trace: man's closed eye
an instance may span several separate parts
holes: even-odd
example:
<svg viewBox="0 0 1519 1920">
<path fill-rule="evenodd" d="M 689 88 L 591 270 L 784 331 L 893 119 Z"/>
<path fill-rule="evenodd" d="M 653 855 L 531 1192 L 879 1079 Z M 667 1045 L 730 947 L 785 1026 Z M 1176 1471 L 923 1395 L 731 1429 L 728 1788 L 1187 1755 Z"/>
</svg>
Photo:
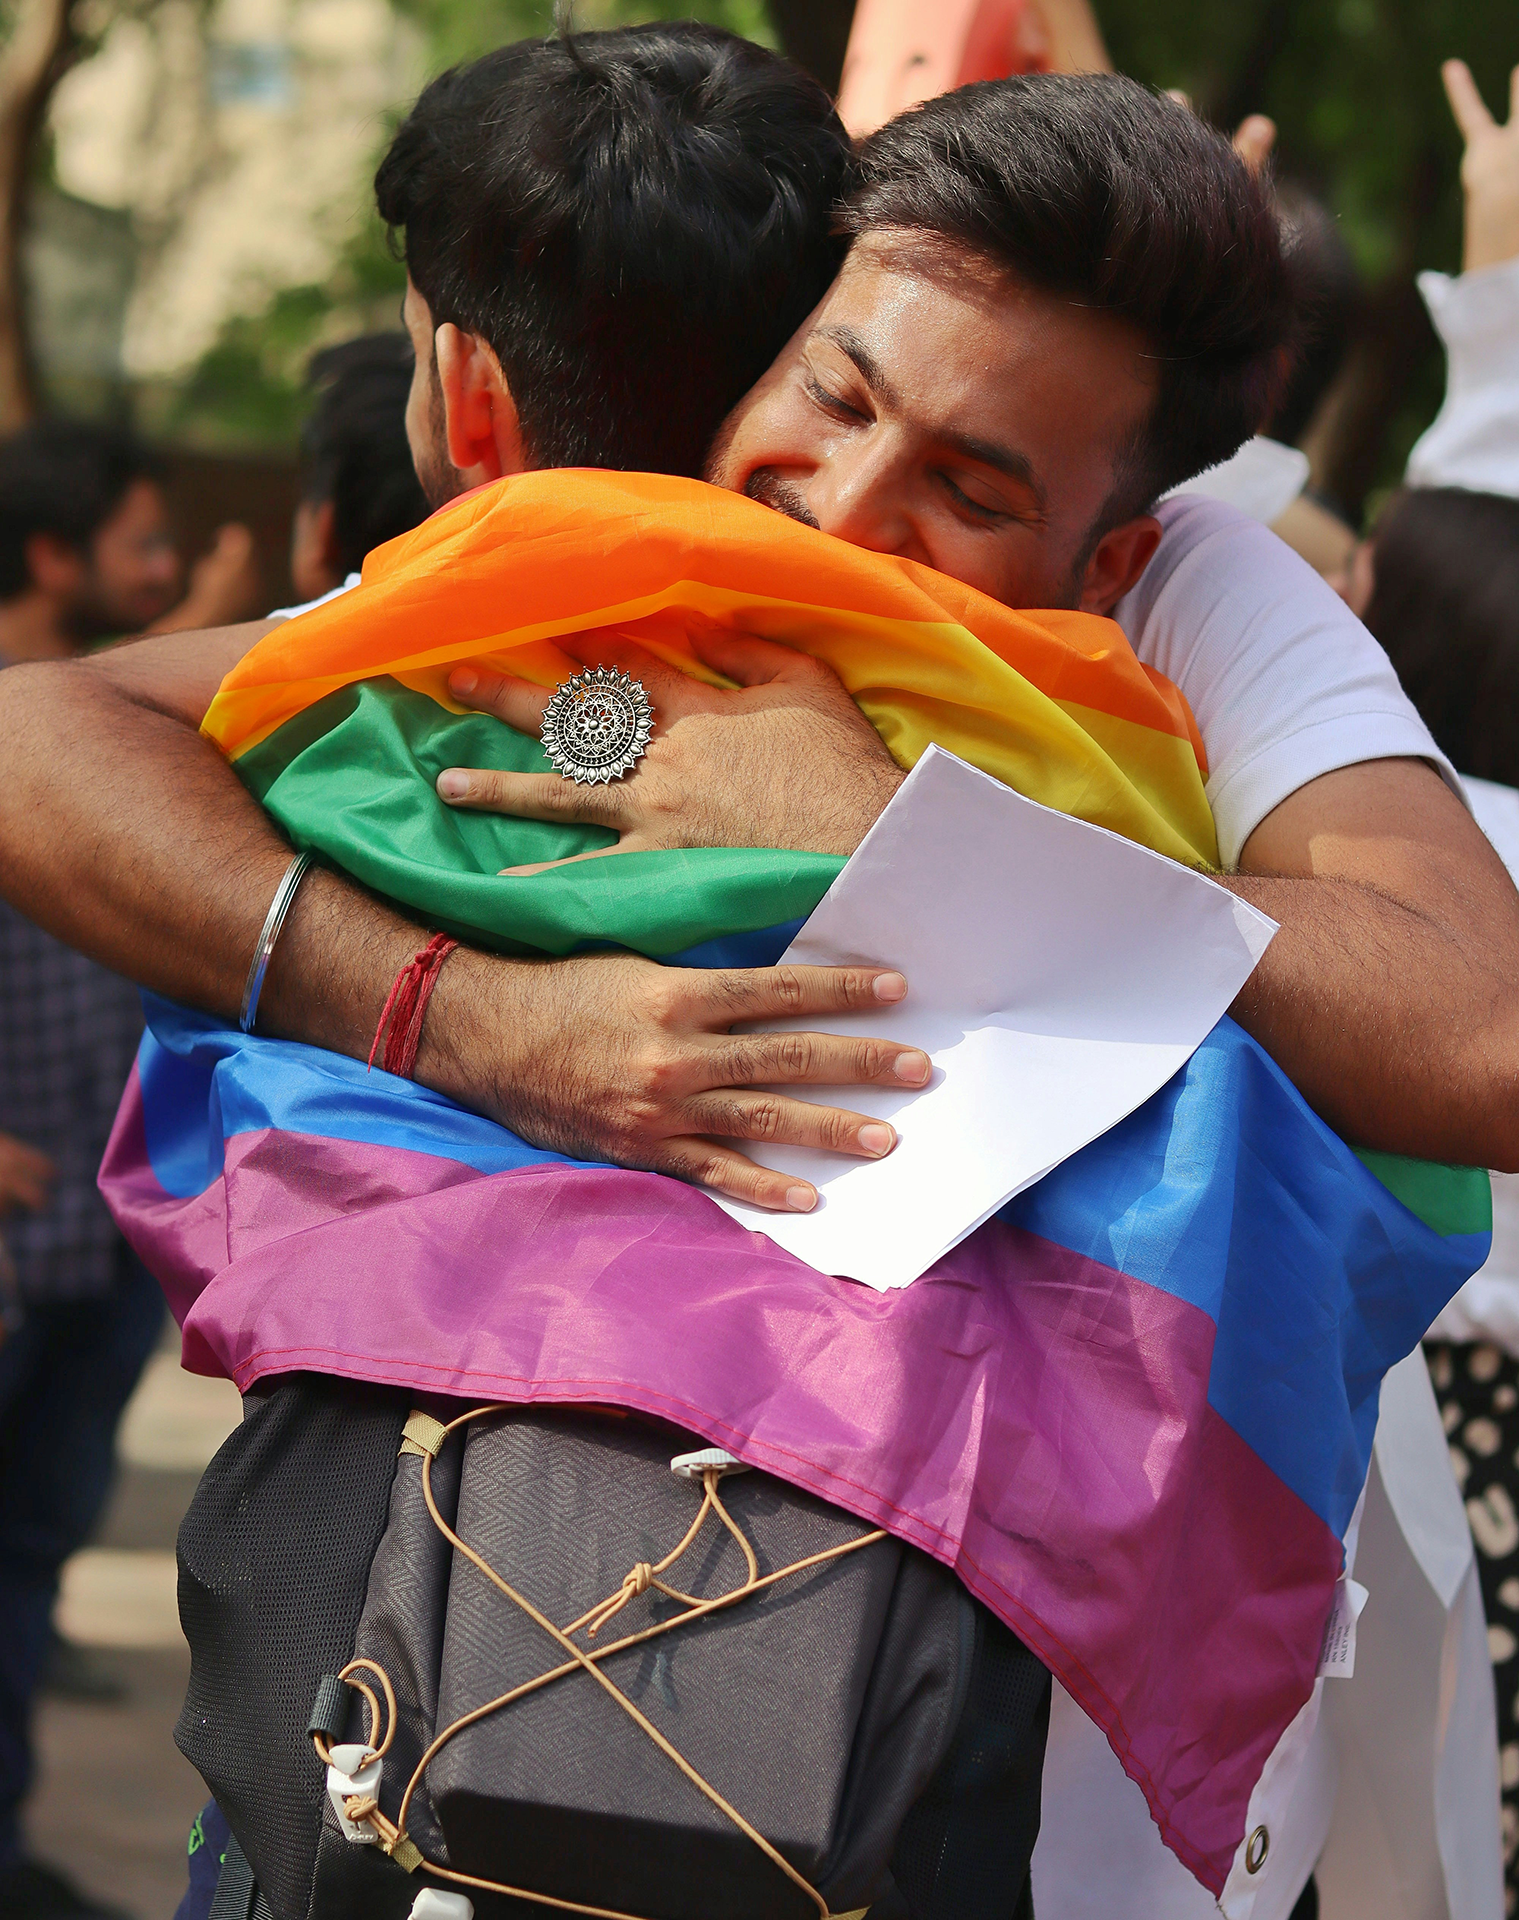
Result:
<svg viewBox="0 0 1519 1920">
<path fill-rule="evenodd" d="M 809 399 L 822 411 L 834 418 L 842 420 L 865 421 L 870 417 L 867 412 L 825 386 L 810 374 L 806 379 L 805 388 Z"/>
</svg>

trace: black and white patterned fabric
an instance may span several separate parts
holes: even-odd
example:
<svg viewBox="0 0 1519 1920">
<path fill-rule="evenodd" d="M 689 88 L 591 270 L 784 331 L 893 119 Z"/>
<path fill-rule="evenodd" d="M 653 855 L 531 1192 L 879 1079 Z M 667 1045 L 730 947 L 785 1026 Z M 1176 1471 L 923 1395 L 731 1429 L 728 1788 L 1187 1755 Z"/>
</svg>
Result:
<svg viewBox="0 0 1519 1920">
<path fill-rule="evenodd" d="M 1425 1349 L 1457 1480 L 1462 1490 L 1474 1541 L 1496 1689 L 1501 1781 L 1506 1913 L 1519 1913 L 1519 1362 L 1489 1342 L 1462 1344 L 1430 1341 Z"/>
<path fill-rule="evenodd" d="M 53 1303 L 103 1296 L 114 1283 L 120 1238 L 95 1185 L 97 1172 L 142 1030 L 142 1009 L 136 988 L 64 946 L 0 901 L 0 1129 L 47 1153 L 58 1170 L 48 1205 L 39 1212 L 14 1212 L 0 1228 L 22 1302 Z"/>
</svg>

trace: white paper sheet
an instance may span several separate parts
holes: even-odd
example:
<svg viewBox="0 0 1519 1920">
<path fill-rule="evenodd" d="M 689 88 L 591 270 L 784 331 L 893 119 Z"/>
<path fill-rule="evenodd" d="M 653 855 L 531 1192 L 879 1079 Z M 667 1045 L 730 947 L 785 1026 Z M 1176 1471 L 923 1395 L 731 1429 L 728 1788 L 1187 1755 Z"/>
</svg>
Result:
<svg viewBox="0 0 1519 1920">
<path fill-rule="evenodd" d="M 934 1062 L 930 1084 L 921 1091 L 805 1089 L 801 1096 L 892 1121 L 901 1137 L 893 1153 L 876 1163 L 790 1147 L 763 1150 L 764 1163 L 813 1181 L 821 1195 L 814 1213 L 783 1215 L 723 1200 L 726 1211 L 819 1269 L 882 1289 L 907 1285 L 1013 1196 L 1130 1113 L 1181 1067 L 1232 1001 L 1276 931 L 1275 923 L 1205 877 L 1122 838 L 1029 801 L 954 756 L 934 748 L 921 760 L 791 945 L 785 958 L 807 964 L 887 963 L 906 974 L 910 994 L 896 1007 L 830 1019 L 769 1024 L 875 1035 L 923 1047 Z"/>
</svg>

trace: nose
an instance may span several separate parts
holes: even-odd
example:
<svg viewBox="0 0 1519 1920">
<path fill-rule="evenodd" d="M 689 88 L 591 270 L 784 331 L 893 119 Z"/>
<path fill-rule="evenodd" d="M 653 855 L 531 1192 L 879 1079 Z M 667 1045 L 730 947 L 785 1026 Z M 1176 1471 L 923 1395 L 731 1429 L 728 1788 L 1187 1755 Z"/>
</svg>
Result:
<svg viewBox="0 0 1519 1920">
<path fill-rule="evenodd" d="M 909 554 L 916 542 L 909 504 L 909 474 L 906 460 L 887 435 L 876 432 L 852 437 L 834 450 L 809 478 L 804 488 L 807 504 L 822 530 L 848 542 L 881 553 Z"/>
</svg>

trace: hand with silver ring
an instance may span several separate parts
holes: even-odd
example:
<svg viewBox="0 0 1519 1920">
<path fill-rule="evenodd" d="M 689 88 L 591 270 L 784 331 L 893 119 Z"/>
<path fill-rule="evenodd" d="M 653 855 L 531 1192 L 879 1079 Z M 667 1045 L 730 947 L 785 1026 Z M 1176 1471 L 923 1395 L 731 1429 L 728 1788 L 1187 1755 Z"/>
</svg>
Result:
<svg viewBox="0 0 1519 1920">
<path fill-rule="evenodd" d="M 593 666 L 561 683 L 543 708 L 540 739 L 558 774 L 579 784 L 607 784 L 630 773 L 647 750 L 653 729 L 653 713 L 642 683 L 617 667 Z"/>
<path fill-rule="evenodd" d="M 752 636 L 692 631 L 691 648 L 708 671 L 738 684 L 725 687 L 680 672 L 624 636 L 590 635 L 560 641 L 561 648 L 588 668 L 551 696 L 525 680 L 469 666 L 449 674 L 452 697 L 524 732 L 539 732 L 551 754 L 564 735 L 561 722 L 550 744 L 550 711 L 571 686 L 627 681 L 658 706 L 658 724 L 630 777 L 576 779 L 572 772 L 534 774 L 452 767 L 439 774 L 436 791 L 451 806 L 606 828 L 620 836 L 612 846 L 568 857 L 574 861 L 672 847 L 771 847 L 847 854 L 853 851 L 905 776 L 881 739 L 829 666 L 805 654 Z"/>
</svg>

